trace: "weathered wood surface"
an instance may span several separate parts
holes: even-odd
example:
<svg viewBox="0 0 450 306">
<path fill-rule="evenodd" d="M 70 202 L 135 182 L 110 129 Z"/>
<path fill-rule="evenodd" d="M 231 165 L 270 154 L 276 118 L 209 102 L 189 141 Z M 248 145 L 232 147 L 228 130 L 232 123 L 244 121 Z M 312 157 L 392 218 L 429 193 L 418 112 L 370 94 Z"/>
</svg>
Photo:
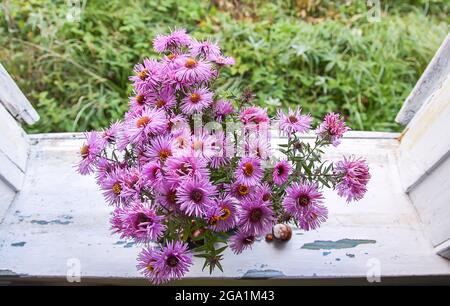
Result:
<svg viewBox="0 0 450 306">
<path fill-rule="evenodd" d="M 183 282 L 196 283 L 248 283 L 248 280 L 265 279 L 275 283 L 324 282 L 344 278 L 365 280 L 367 273 L 380 271 L 382 281 L 391 277 L 444 277 L 447 281 L 450 274 L 450 262 L 437 255 L 409 198 L 403 191 L 399 178 L 396 156 L 398 134 L 351 132 L 338 148 L 328 155 L 335 160 L 348 153 L 365 156 L 370 164 L 372 177 L 366 197 L 358 204 L 347 204 L 332 191 L 326 191 L 327 204 L 330 210 L 329 219 L 319 230 L 307 232 L 295 230 L 292 240 L 285 244 L 267 243 L 263 240 L 255 243 L 253 250 L 236 256 L 226 251 L 224 263 L 224 272 L 217 271 L 210 275 L 201 271 L 202 263 L 198 260 Z M 78 149 L 82 142 L 80 134 L 31 135 L 31 151 L 27 174 L 22 191 L 17 195 L 0 228 L 0 281 L 19 281 L 44 280 L 65 283 L 73 259 L 79 260 L 82 283 L 147 283 L 135 269 L 135 260 L 140 248 L 109 233 L 108 215 L 113 208 L 106 205 L 92 177 L 79 176 L 73 167 L 77 160 Z"/>
<path fill-rule="evenodd" d="M 0 103 L 4 105 L 14 118 L 18 120 L 22 120 L 28 124 L 33 124 L 39 120 L 39 115 L 27 99 L 11 77 L 2 65 L 0 63 Z"/>
<path fill-rule="evenodd" d="M 427 67 L 426 69 L 405 101 L 401 109 L 397 115 L 396 121 L 404 125 L 408 124 L 415 115 L 420 109 L 423 104 L 427 103 L 428 100 L 438 88 L 442 86 L 443 81 L 445 80 L 446 76 L 450 74 L 450 34 L 448 34 L 446 38 Z"/>
</svg>

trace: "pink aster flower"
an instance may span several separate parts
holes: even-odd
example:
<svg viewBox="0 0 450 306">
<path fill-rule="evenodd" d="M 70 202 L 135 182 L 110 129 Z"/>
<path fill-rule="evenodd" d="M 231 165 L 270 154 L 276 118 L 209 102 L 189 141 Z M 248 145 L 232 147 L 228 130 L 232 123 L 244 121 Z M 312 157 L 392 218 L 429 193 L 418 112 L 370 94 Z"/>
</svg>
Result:
<svg viewBox="0 0 450 306">
<path fill-rule="evenodd" d="M 255 235 L 251 233 L 247 233 L 243 231 L 240 231 L 234 235 L 229 239 L 229 243 L 230 247 L 235 254 L 241 254 L 243 250 L 247 249 L 251 249 L 252 244 L 254 243 L 256 239 Z"/>
<path fill-rule="evenodd" d="M 247 197 L 255 194 L 255 186 L 250 186 L 236 181 L 226 186 L 226 190 L 234 197 L 239 200 L 242 200 Z"/>
<path fill-rule="evenodd" d="M 342 179 L 336 186 L 339 196 L 348 198 L 345 200 L 350 203 L 352 200 L 356 201 L 362 199 L 364 195 L 367 190 L 367 185 L 369 181 L 371 176 L 369 172 L 369 168 L 366 161 L 360 158 L 357 159 L 353 156 L 349 158 L 344 157 L 344 159 L 338 162 L 335 167 L 335 171 L 338 175 L 342 176 Z"/>
<path fill-rule="evenodd" d="M 134 70 L 135 75 L 128 77 L 133 83 L 134 87 L 136 91 L 144 91 L 148 90 L 157 85 L 159 81 L 159 77 L 160 65 L 155 59 L 144 59 L 142 64 L 135 65 Z"/>
<path fill-rule="evenodd" d="M 99 155 L 102 150 L 102 142 L 101 138 L 97 132 L 85 132 L 86 141 L 80 149 L 79 154 L 80 152 L 81 160 L 78 166 L 78 170 L 80 174 L 84 175 L 89 174 L 93 172 Z"/>
<path fill-rule="evenodd" d="M 279 126 L 280 130 L 287 135 L 290 135 L 297 132 L 300 133 L 305 133 L 309 131 L 311 127 L 312 117 L 309 115 L 301 115 L 301 109 L 299 108 L 293 110 L 289 108 L 287 115 L 280 110 L 278 110 L 277 115 L 277 119 Z"/>
<path fill-rule="evenodd" d="M 123 193 L 124 185 L 124 178 L 120 170 L 116 170 L 106 174 L 106 175 L 100 186 L 103 191 L 103 194 L 107 202 L 118 205 L 127 201 Z"/>
<path fill-rule="evenodd" d="M 111 124 L 109 128 L 104 130 L 100 135 L 101 136 L 102 148 L 104 148 L 109 144 L 111 144 L 115 142 L 117 137 L 118 137 L 123 127 L 122 122 L 116 121 Z"/>
<path fill-rule="evenodd" d="M 185 29 L 177 29 L 173 31 L 168 35 L 158 35 L 153 41 L 154 50 L 159 53 L 168 51 L 173 52 L 178 52 L 180 48 L 190 45 L 191 41 L 191 37 L 187 34 Z"/>
<path fill-rule="evenodd" d="M 264 184 L 258 185 L 256 186 L 254 195 L 252 196 L 255 197 L 256 197 L 262 201 L 265 202 L 270 205 L 272 204 L 272 192 L 271 187 L 266 183 L 262 183 Z"/>
<path fill-rule="evenodd" d="M 178 190 L 178 196 L 177 203 L 179 203 L 181 210 L 186 214 L 190 216 L 203 217 L 207 206 L 213 205 L 213 198 L 216 193 L 215 187 L 211 184 L 207 178 L 196 178 L 188 180 L 182 182 Z"/>
<path fill-rule="evenodd" d="M 264 234 L 270 230 L 276 220 L 273 211 L 268 203 L 264 202 L 256 197 L 247 197 L 242 201 L 238 211 L 238 226 L 244 231 L 248 233 L 252 233 L 258 236 Z"/>
<path fill-rule="evenodd" d="M 165 217 L 157 215 L 155 210 L 148 205 L 141 202 L 137 202 L 124 208 L 116 208 L 113 214 L 112 223 L 112 227 L 114 231 L 120 234 L 122 239 L 133 239 L 139 243 L 146 243 L 152 241 L 157 241 L 163 234 L 166 228 L 162 223 Z"/>
<path fill-rule="evenodd" d="M 213 206 L 208 207 L 206 214 L 206 219 L 213 230 L 218 232 L 222 232 L 230 230 L 236 226 L 236 214 L 237 212 L 235 202 L 236 200 L 228 195 L 217 198 Z"/>
<path fill-rule="evenodd" d="M 322 193 L 318 189 L 317 185 L 312 183 L 299 183 L 295 182 L 286 189 L 286 195 L 282 204 L 286 212 L 297 220 L 301 228 L 305 230 L 315 229 L 321 225 L 319 224 L 327 219 L 328 210 L 322 205 L 323 197 Z"/>
<path fill-rule="evenodd" d="M 346 125 L 343 119 L 341 119 L 339 114 L 330 113 L 325 116 L 324 120 L 316 130 L 316 134 L 323 139 L 332 143 L 335 147 L 339 145 L 344 133 L 350 130 Z"/>
<path fill-rule="evenodd" d="M 175 91 L 170 87 L 164 87 L 158 92 L 151 93 L 149 99 L 149 104 L 153 106 L 158 109 L 161 108 L 165 110 L 171 109 L 172 107 L 176 105 L 176 100 Z"/>
<path fill-rule="evenodd" d="M 204 58 L 210 60 L 215 58 L 221 54 L 220 48 L 217 43 L 213 42 L 209 40 L 202 41 L 200 42 L 194 39 L 191 44 L 190 47 L 191 55 L 194 57 L 202 56 Z"/>
<path fill-rule="evenodd" d="M 269 118 L 266 110 L 259 107 L 254 106 L 250 106 L 242 111 L 240 114 L 240 120 L 245 124 L 249 124 L 253 123 L 254 124 L 267 123 L 269 122 Z"/>
<path fill-rule="evenodd" d="M 161 257 L 161 251 L 154 247 L 149 247 L 142 250 L 138 256 L 138 260 L 137 269 L 148 279 L 154 284 L 160 284 L 168 280 L 167 276 L 162 274 L 160 271 L 155 270 L 157 260 Z"/>
<path fill-rule="evenodd" d="M 230 115 L 230 114 L 234 113 L 234 108 L 231 102 L 226 100 L 218 100 L 214 105 L 213 110 L 214 108 L 215 115 L 218 121 L 220 122 L 224 120 L 226 116 Z"/>
<path fill-rule="evenodd" d="M 192 253 L 188 249 L 188 244 L 180 241 L 170 241 L 162 248 L 159 256 L 157 256 L 155 264 L 155 272 L 161 276 L 160 279 L 164 282 L 174 279 L 180 279 L 187 271 L 188 273 L 189 267 L 193 264 L 192 257 Z"/>
<path fill-rule="evenodd" d="M 132 110 L 132 111 L 137 112 L 142 111 L 142 109 L 149 105 L 149 91 L 145 90 L 141 90 L 134 93 L 134 95 L 129 98 L 129 105 Z"/>
<path fill-rule="evenodd" d="M 122 187 L 121 196 L 128 201 L 138 200 L 140 197 L 144 182 L 141 175 L 140 170 L 136 167 L 131 168 L 127 168 L 122 170 L 122 183 L 123 181 Z"/>
<path fill-rule="evenodd" d="M 210 166 L 215 169 L 223 166 L 229 163 L 231 159 L 230 158 L 232 155 L 232 147 L 228 145 L 228 139 L 223 132 L 218 132 L 212 135 L 215 139 L 212 144 L 211 148 L 214 152 L 210 158 L 209 157 L 210 162 Z"/>
<path fill-rule="evenodd" d="M 190 155 L 185 155 L 181 156 L 173 156 L 167 159 L 166 164 L 167 180 L 171 182 L 177 183 L 183 180 L 190 179 L 198 178 L 209 177 L 209 170 L 207 167 L 207 162 L 203 158 Z"/>
<path fill-rule="evenodd" d="M 142 144 L 148 140 L 150 136 L 159 134 L 165 131 L 167 122 L 165 114 L 163 111 L 152 108 L 148 108 L 143 110 L 141 114 L 134 117 L 130 119 L 127 123 L 126 133 L 128 134 L 129 141 L 135 144 Z"/>
<path fill-rule="evenodd" d="M 164 182 L 157 187 L 156 194 L 155 199 L 156 197 L 156 203 L 169 210 L 170 211 L 177 211 L 179 210 L 179 206 L 177 202 L 178 194 L 178 185 L 167 182 Z"/>
<path fill-rule="evenodd" d="M 147 157 L 151 160 L 159 160 L 160 162 L 164 162 L 169 157 L 173 155 L 175 149 L 173 146 L 172 142 L 172 138 L 169 136 L 157 136 L 151 140 L 150 144 L 144 154 Z"/>
<path fill-rule="evenodd" d="M 213 94 L 207 87 L 201 87 L 203 88 L 196 89 L 190 92 L 182 101 L 181 105 L 181 109 L 185 115 L 186 114 L 190 115 L 192 114 L 201 112 L 211 104 L 213 100 Z"/>
<path fill-rule="evenodd" d="M 261 163 L 259 159 L 254 157 L 243 157 L 239 163 L 236 170 L 236 180 L 237 182 L 251 186 L 257 185 L 263 176 L 263 171 L 261 167 Z"/>
<path fill-rule="evenodd" d="M 184 85 L 190 85 L 194 83 L 202 83 L 208 81 L 212 76 L 212 68 L 210 63 L 201 60 L 197 60 L 191 57 L 181 57 L 177 59 L 178 68 L 174 72 L 175 79 L 179 84 Z"/>
<path fill-rule="evenodd" d="M 273 180 L 276 185 L 281 185 L 287 181 L 289 175 L 292 168 L 290 164 L 285 160 L 282 160 L 275 164 L 273 172 Z"/>
<path fill-rule="evenodd" d="M 272 150 L 270 142 L 266 137 L 248 137 L 245 144 L 245 155 L 250 156 L 256 157 L 262 160 L 265 160 L 269 159 L 272 155 Z"/>
<path fill-rule="evenodd" d="M 163 178 L 162 170 L 161 167 L 161 163 L 157 161 L 152 161 L 143 165 L 142 170 L 142 174 L 144 178 L 144 186 L 154 187 L 159 185 L 161 182 Z"/>
<path fill-rule="evenodd" d="M 235 64 L 235 60 L 233 57 L 229 57 L 220 55 L 213 57 L 210 58 L 211 61 L 216 63 L 219 67 L 222 66 L 226 66 L 224 65 L 230 66 Z"/>
</svg>

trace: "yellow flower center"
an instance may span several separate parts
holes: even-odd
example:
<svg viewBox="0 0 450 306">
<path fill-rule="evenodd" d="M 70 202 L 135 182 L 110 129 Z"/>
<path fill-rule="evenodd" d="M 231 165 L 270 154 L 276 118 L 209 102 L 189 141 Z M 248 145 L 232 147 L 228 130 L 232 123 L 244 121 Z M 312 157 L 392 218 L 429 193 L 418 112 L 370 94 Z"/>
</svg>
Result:
<svg viewBox="0 0 450 306">
<path fill-rule="evenodd" d="M 86 158 L 89 152 L 89 146 L 87 145 L 83 145 L 80 149 L 80 153 L 82 157 L 82 158 Z"/>
<path fill-rule="evenodd" d="M 148 76 L 148 70 L 146 69 L 141 70 L 143 71 L 138 72 L 137 76 L 138 74 L 138 76 L 141 80 L 145 80 Z"/>
<path fill-rule="evenodd" d="M 166 105 L 166 101 L 162 100 L 164 99 L 159 99 L 156 103 L 157 108 L 160 108 Z"/>
<path fill-rule="evenodd" d="M 139 118 L 136 123 L 136 125 L 139 129 L 140 128 L 146 125 L 151 121 L 149 117 L 145 116 L 140 118 Z"/>
<path fill-rule="evenodd" d="M 112 187 L 112 190 L 116 195 L 120 194 L 120 193 L 122 189 L 121 185 L 119 183 L 115 183 Z"/>
<path fill-rule="evenodd" d="M 249 192 L 249 188 L 247 186 L 243 185 L 239 185 L 237 189 L 238 193 L 242 196 L 244 196 L 248 194 Z"/>
<path fill-rule="evenodd" d="M 142 105 L 144 101 L 145 97 L 142 95 L 137 95 L 135 99 L 136 99 L 136 102 L 140 105 Z"/>
<path fill-rule="evenodd" d="M 195 104 L 199 102 L 201 98 L 201 96 L 197 93 L 192 93 L 190 96 L 190 101 Z"/>
<path fill-rule="evenodd" d="M 169 151 L 170 150 L 164 149 L 160 151 L 159 154 L 160 159 L 163 160 L 167 159 L 167 157 L 171 156 L 171 152 Z"/>
<path fill-rule="evenodd" d="M 222 209 L 222 213 L 220 217 L 219 216 L 220 220 L 227 220 L 231 215 L 231 210 L 225 207 L 223 208 Z"/>
<path fill-rule="evenodd" d="M 191 69 L 197 66 L 197 62 L 196 60 L 192 58 L 188 58 L 185 63 L 185 67 Z"/>
<path fill-rule="evenodd" d="M 254 170 L 253 164 L 250 162 L 248 162 L 243 165 L 243 171 L 246 176 L 251 176 L 253 174 Z"/>
</svg>

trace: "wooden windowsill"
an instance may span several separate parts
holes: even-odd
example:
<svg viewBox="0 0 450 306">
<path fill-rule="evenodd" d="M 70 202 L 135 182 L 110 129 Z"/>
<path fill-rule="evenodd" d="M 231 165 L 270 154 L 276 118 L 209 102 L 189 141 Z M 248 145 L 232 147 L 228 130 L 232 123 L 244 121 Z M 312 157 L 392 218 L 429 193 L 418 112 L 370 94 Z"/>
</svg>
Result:
<svg viewBox="0 0 450 306">
<path fill-rule="evenodd" d="M 333 160 L 352 154 L 365 157 L 369 164 L 372 176 L 366 196 L 361 202 L 348 204 L 332 190 L 325 191 L 326 203 L 329 209 L 329 220 L 318 230 L 307 232 L 295 230 L 291 241 L 281 244 L 262 240 L 254 244 L 253 250 L 236 256 L 226 251 L 223 267 L 225 272 L 215 271 L 212 275 L 201 271 L 202 264 L 199 259 L 180 283 L 201 284 L 214 282 L 228 284 L 255 284 L 256 278 L 261 283 L 311 284 L 330 283 L 342 279 L 364 283 L 368 272 L 378 267 L 381 274 L 381 282 L 411 282 L 450 278 L 450 262 L 437 255 L 415 209 L 400 183 L 397 163 L 398 133 L 350 132 L 336 150 L 330 150 L 328 157 Z M 139 247 L 110 234 L 109 217 L 112 207 L 107 206 L 92 176 L 81 176 L 76 173 L 77 152 L 83 140 L 80 133 L 30 135 L 30 152 L 23 187 L 10 206 L 0 226 L 0 283 L 42 282 L 67 284 L 68 259 L 75 258 L 81 262 L 81 283 L 101 283 L 148 284 L 135 269 Z"/>
</svg>

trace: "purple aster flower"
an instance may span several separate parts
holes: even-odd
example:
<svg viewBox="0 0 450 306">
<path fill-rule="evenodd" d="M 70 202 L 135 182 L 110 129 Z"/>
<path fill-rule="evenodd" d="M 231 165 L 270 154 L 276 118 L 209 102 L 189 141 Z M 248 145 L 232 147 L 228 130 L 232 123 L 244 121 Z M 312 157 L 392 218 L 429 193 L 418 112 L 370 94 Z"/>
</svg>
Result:
<svg viewBox="0 0 450 306">
<path fill-rule="evenodd" d="M 160 108 L 167 110 L 171 108 L 176 105 L 176 100 L 175 91 L 170 87 L 163 87 L 157 94 L 156 92 L 151 94 L 149 98 L 149 104 L 159 109 Z"/>
<path fill-rule="evenodd" d="M 213 110 L 214 108 L 215 115 L 217 119 L 219 122 L 223 121 L 225 117 L 233 113 L 234 113 L 234 108 L 231 102 L 226 100 L 218 100 L 214 105 Z"/>
<path fill-rule="evenodd" d="M 281 185 L 287 181 L 289 175 L 292 168 L 290 164 L 285 160 L 282 160 L 275 164 L 273 172 L 273 180 L 276 185 Z"/>
<path fill-rule="evenodd" d="M 272 203 L 272 192 L 271 187 L 266 183 L 262 183 L 264 184 L 258 185 L 257 184 L 256 189 L 254 194 L 253 197 L 257 197 L 262 201 L 267 203 L 270 204 Z"/>
<path fill-rule="evenodd" d="M 272 155 L 272 150 L 270 142 L 264 137 L 250 137 L 246 140 L 245 145 L 245 155 L 250 156 L 256 157 L 262 160 L 268 160 Z"/>
<path fill-rule="evenodd" d="M 150 144 L 144 154 L 147 157 L 151 160 L 158 160 L 162 162 L 166 161 L 167 158 L 173 155 L 175 147 L 174 149 L 172 142 L 172 138 L 169 136 L 157 136 L 150 141 Z"/>
<path fill-rule="evenodd" d="M 158 35 L 153 41 L 154 50 L 159 53 L 166 52 L 166 51 L 175 52 L 179 51 L 179 49 L 185 46 L 189 46 L 191 42 L 191 37 L 187 34 L 185 29 L 177 29 L 173 31 L 168 35 Z"/>
<path fill-rule="evenodd" d="M 255 186 L 250 186 L 236 181 L 230 184 L 231 185 L 226 186 L 226 190 L 234 197 L 239 200 L 243 200 L 245 198 L 249 196 L 254 195 L 255 191 Z"/>
<path fill-rule="evenodd" d="M 133 239 L 139 243 L 146 243 L 152 241 L 157 241 L 163 234 L 166 228 L 162 223 L 165 217 L 157 215 L 155 210 L 148 205 L 141 202 L 137 202 L 125 208 L 116 208 L 113 214 L 112 223 L 112 227 L 114 231 L 120 233 L 122 239 Z"/>
<path fill-rule="evenodd" d="M 242 111 L 240 114 L 240 119 L 242 123 L 247 124 L 256 124 L 267 123 L 269 122 L 269 118 L 266 110 L 259 107 L 254 106 L 250 106 Z"/>
<path fill-rule="evenodd" d="M 330 113 L 325 116 L 324 120 L 316 130 L 316 134 L 323 139 L 332 143 L 335 147 L 339 145 L 344 133 L 350 130 L 346 125 L 343 119 L 341 119 L 339 114 Z"/>
<path fill-rule="evenodd" d="M 213 57 L 210 58 L 210 60 L 216 63 L 219 67 L 227 65 L 228 66 L 234 65 L 235 64 L 235 60 L 233 57 L 229 57 L 220 55 Z"/>
<path fill-rule="evenodd" d="M 269 231 L 273 225 L 276 220 L 274 213 L 268 203 L 263 201 L 257 197 L 248 197 L 241 201 L 241 205 L 238 211 L 238 225 L 244 232 L 251 233 L 255 234 L 257 236 L 261 235 Z"/>
<path fill-rule="evenodd" d="M 228 231 L 236 226 L 236 210 L 235 199 L 228 195 L 217 198 L 213 206 L 208 207 L 206 214 L 206 220 L 208 220 L 210 226 L 214 231 L 221 232 Z"/>
<path fill-rule="evenodd" d="M 133 83 L 135 90 L 139 92 L 148 90 L 156 86 L 159 81 L 159 75 L 160 65 L 155 59 L 144 59 L 142 64 L 135 65 L 134 69 L 135 75 L 128 77 Z"/>
<path fill-rule="evenodd" d="M 181 105 L 181 109 L 184 114 L 192 115 L 191 114 L 202 112 L 206 108 L 210 106 L 213 100 L 213 94 L 207 87 L 201 87 L 203 88 L 196 89 L 190 92 L 182 101 Z"/>
<path fill-rule="evenodd" d="M 240 254 L 244 250 L 248 248 L 252 249 L 251 248 L 252 244 L 255 242 L 256 238 L 254 234 L 243 232 L 245 231 L 240 231 L 234 235 L 229 239 L 229 243 L 230 247 L 233 251 L 236 254 Z"/>
<path fill-rule="evenodd" d="M 160 275 L 163 282 L 168 281 L 174 279 L 180 279 L 187 271 L 188 273 L 189 267 L 193 264 L 192 257 L 192 253 L 188 249 L 188 244 L 180 241 L 171 241 L 166 244 L 166 246 L 162 248 L 159 256 L 157 256 L 155 264 L 155 272 Z"/>
<path fill-rule="evenodd" d="M 163 178 L 163 176 L 160 162 L 155 161 L 151 161 L 143 165 L 142 170 L 142 174 L 144 177 L 144 186 L 154 187 L 158 186 L 161 182 Z"/>
<path fill-rule="evenodd" d="M 134 95 L 129 98 L 129 105 L 133 112 L 139 112 L 143 110 L 143 108 L 144 108 L 149 105 L 149 100 L 150 96 L 149 95 L 150 91 L 145 90 L 141 90 L 134 93 Z"/>
<path fill-rule="evenodd" d="M 191 55 L 194 57 L 202 56 L 204 58 L 210 60 L 215 58 L 221 54 L 220 48 L 217 43 L 215 43 L 209 40 L 202 41 L 200 42 L 194 39 L 191 44 L 190 47 Z"/>
<path fill-rule="evenodd" d="M 263 171 L 261 167 L 261 163 L 259 159 L 254 157 L 243 157 L 240 161 L 237 167 L 236 172 L 236 181 L 243 184 L 250 186 L 257 185 L 263 176 Z"/>
<path fill-rule="evenodd" d="M 338 162 L 335 167 L 335 171 L 338 175 L 342 176 L 342 179 L 336 186 L 339 196 L 348 198 L 345 200 L 350 203 L 353 199 L 356 201 L 362 199 L 364 195 L 367 190 L 367 185 L 371 177 L 369 172 L 369 168 L 365 160 L 359 158 L 357 159 L 353 156 L 348 158 L 344 157 L 344 159 Z"/>
<path fill-rule="evenodd" d="M 123 175 L 120 170 L 115 170 L 107 173 L 100 186 L 103 191 L 103 194 L 107 202 L 118 205 L 127 201 L 123 193 L 124 185 L 124 179 Z"/>
<path fill-rule="evenodd" d="M 224 166 L 230 162 L 230 156 L 232 156 L 232 152 L 229 151 L 232 150 L 232 146 L 228 146 L 228 139 L 223 132 L 217 132 L 212 136 L 216 139 L 211 145 L 214 152 L 210 158 L 210 166 L 215 169 Z"/>
<path fill-rule="evenodd" d="M 190 155 L 186 155 L 182 156 L 173 156 L 167 159 L 166 164 L 167 176 L 167 180 L 171 182 L 180 182 L 181 180 L 197 178 L 209 177 L 209 170 L 207 167 L 207 162 L 203 158 Z"/>
<path fill-rule="evenodd" d="M 80 152 L 81 160 L 78 166 L 78 170 L 80 174 L 84 175 L 92 173 L 94 170 L 98 156 L 102 149 L 102 142 L 101 138 L 97 132 L 85 132 L 86 141 L 80 149 L 79 154 Z"/>
<path fill-rule="evenodd" d="M 160 284 L 167 281 L 167 277 L 160 272 L 155 270 L 157 260 L 161 257 L 161 251 L 154 247 L 149 248 L 144 248 L 138 256 L 138 260 L 137 269 L 148 279 L 154 284 Z"/>
<path fill-rule="evenodd" d="M 282 204 L 287 213 L 295 218 L 299 223 L 301 229 L 308 230 L 317 228 L 320 224 L 326 220 L 328 212 L 326 208 L 322 204 L 323 196 L 316 184 L 294 182 L 293 184 L 286 189 L 286 195 Z"/>
<path fill-rule="evenodd" d="M 167 182 L 164 182 L 158 186 L 156 192 L 156 203 L 169 210 L 170 211 L 177 211 L 179 210 L 179 206 L 177 202 L 178 194 L 178 185 Z"/>
<path fill-rule="evenodd" d="M 143 188 L 144 181 L 141 176 L 140 170 L 137 168 L 127 168 L 122 170 L 122 183 L 123 181 L 121 195 L 128 202 L 134 200 L 138 200 L 140 197 L 142 188 Z"/>
<path fill-rule="evenodd" d="M 182 85 L 190 85 L 194 83 L 200 83 L 208 81 L 212 76 L 212 68 L 210 63 L 201 60 L 197 60 L 191 57 L 181 57 L 177 59 L 177 63 L 178 67 L 175 71 L 175 80 Z"/>
<path fill-rule="evenodd" d="M 120 121 L 116 121 L 111 124 L 109 128 L 104 130 L 101 134 L 102 146 L 102 148 L 104 148 L 109 144 L 111 144 L 115 142 L 117 137 L 118 137 L 122 129 L 122 124 Z"/>
<path fill-rule="evenodd" d="M 216 193 L 215 187 L 211 184 L 207 178 L 198 178 L 186 180 L 182 182 L 178 190 L 178 196 L 177 203 L 179 203 L 181 209 L 186 215 L 198 217 L 203 217 L 205 210 L 207 206 L 213 205 L 213 198 Z"/>
<path fill-rule="evenodd" d="M 309 131 L 311 127 L 312 117 L 309 115 L 301 115 L 301 109 L 299 108 L 292 110 L 289 108 L 287 115 L 280 110 L 278 110 L 277 115 L 277 119 L 279 126 L 280 130 L 287 135 L 290 135 L 297 132 L 300 133 L 305 133 Z"/>
<path fill-rule="evenodd" d="M 164 112 L 163 111 L 151 108 L 143 110 L 141 114 L 134 117 L 129 120 L 127 124 L 126 132 L 130 141 L 135 144 L 142 144 L 148 140 L 150 136 L 159 134 L 165 131 L 166 129 L 167 120 Z"/>
</svg>

